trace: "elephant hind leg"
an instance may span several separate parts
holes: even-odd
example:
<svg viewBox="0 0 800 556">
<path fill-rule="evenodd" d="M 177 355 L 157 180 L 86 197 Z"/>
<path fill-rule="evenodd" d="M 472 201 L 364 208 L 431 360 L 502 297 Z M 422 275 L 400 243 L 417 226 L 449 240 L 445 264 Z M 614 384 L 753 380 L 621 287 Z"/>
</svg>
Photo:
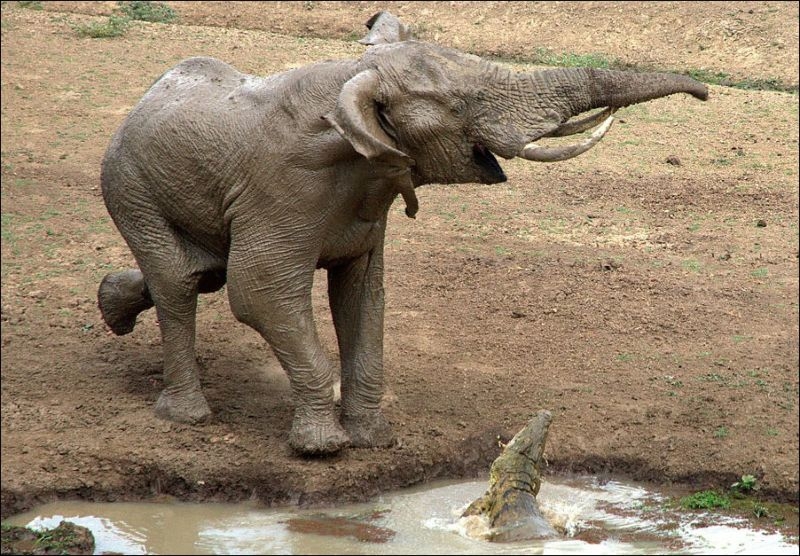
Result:
<svg viewBox="0 0 800 556">
<path fill-rule="evenodd" d="M 196 308 L 200 275 L 186 271 L 182 272 L 174 262 L 172 265 L 149 269 L 153 277 L 150 289 L 156 308 L 162 337 L 164 361 L 163 381 L 164 387 L 156 403 L 155 412 L 158 417 L 174 421 L 188 423 L 196 423 L 206 420 L 211 414 L 211 410 L 203 393 L 200 381 L 200 370 L 195 355 Z M 144 272 L 148 272 L 148 268 L 143 268 Z"/>
<path fill-rule="evenodd" d="M 151 214 L 149 218 L 142 217 L 136 228 L 128 227 L 128 222 L 123 220 L 119 227 L 137 261 L 139 269 L 108 275 L 101 284 L 99 296 L 102 315 L 116 333 L 130 332 L 140 310 L 155 305 L 162 339 L 163 357 L 163 389 L 156 404 L 155 412 L 158 417 L 183 423 L 196 423 L 206 420 L 212 412 L 203 393 L 200 380 L 200 369 L 195 356 L 196 308 L 199 291 L 215 291 L 224 285 L 224 261 L 219 258 L 209 257 L 207 251 L 192 244 L 164 219 Z"/>
<path fill-rule="evenodd" d="M 104 320 L 116 335 L 124 335 L 129 333 L 134 329 L 138 314 L 154 306 L 153 302 L 141 271 L 132 269 L 109 274 L 102 280 L 98 290 L 98 305 Z"/>
</svg>

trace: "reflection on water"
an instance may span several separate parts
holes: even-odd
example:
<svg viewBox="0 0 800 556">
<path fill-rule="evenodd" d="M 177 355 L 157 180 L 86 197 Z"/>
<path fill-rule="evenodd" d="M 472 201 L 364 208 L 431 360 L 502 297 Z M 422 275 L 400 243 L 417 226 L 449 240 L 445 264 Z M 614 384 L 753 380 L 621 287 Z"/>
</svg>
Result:
<svg viewBox="0 0 800 556">
<path fill-rule="evenodd" d="M 671 514 L 663 509 L 660 496 L 636 486 L 611 481 L 603 485 L 587 479 L 543 483 L 538 498 L 542 510 L 553 524 L 568 534 L 560 538 L 505 544 L 491 543 L 481 539 L 486 525 L 472 518 L 459 519 L 462 510 L 486 489 L 486 481 L 444 482 L 382 496 L 375 502 L 324 510 L 260 509 L 245 505 L 166 503 L 110 503 L 56 502 L 7 520 L 9 524 L 51 529 L 64 519 L 91 529 L 96 539 L 96 553 L 153 554 L 579 554 L 713 554 L 798 554 L 798 544 L 792 544 L 780 534 L 751 530 L 736 520 L 715 515 Z"/>
</svg>

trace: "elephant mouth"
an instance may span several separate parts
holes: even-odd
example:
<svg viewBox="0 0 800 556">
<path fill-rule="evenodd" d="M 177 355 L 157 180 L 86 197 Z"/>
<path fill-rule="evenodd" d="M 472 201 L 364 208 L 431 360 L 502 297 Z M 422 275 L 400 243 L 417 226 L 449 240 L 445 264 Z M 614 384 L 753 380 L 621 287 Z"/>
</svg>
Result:
<svg viewBox="0 0 800 556">
<path fill-rule="evenodd" d="M 472 149 L 473 159 L 475 163 L 481 171 L 480 174 L 481 182 L 487 184 L 501 183 L 508 180 L 502 168 L 495 157 L 487 147 L 480 143 L 475 143 Z"/>
</svg>

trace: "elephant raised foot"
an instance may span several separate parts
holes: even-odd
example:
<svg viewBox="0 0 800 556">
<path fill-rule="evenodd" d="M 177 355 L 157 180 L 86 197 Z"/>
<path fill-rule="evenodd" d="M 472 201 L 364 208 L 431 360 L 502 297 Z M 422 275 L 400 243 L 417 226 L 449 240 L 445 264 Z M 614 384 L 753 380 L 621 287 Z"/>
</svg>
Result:
<svg viewBox="0 0 800 556">
<path fill-rule="evenodd" d="M 142 272 L 138 270 L 132 269 L 106 275 L 99 286 L 98 295 L 98 305 L 104 320 L 116 335 L 124 335 L 130 333 L 134 328 L 139 313 L 154 306 L 153 302 L 149 294 Z"/>
</svg>

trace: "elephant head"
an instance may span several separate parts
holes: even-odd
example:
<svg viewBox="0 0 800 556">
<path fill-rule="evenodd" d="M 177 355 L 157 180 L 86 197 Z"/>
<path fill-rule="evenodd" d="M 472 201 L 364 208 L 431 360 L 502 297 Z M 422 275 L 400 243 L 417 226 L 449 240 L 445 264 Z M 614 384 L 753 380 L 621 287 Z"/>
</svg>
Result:
<svg viewBox="0 0 800 556">
<path fill-rule="evenodd" d="M 366 45 L 372 45 L 399 42 L 415 38 L 410 28 L 389 12 L 381 11 L 373 15 L 365 24 L 369 31 L 367 35 L 357 42 Z"/>
<path fill-rule="evenodd" d="M 359 62 L 356 73 L 343 85 L 334 110 L 324 117 L 363 157 L 392 167 L 397 175 L 408 174 L 414 187 L 429 183 L 498 183 L 507 179 L 495 155 L 507 159 L 518 157 L 536 161 L 557 161 L 572 158 L 593 147 L 610 127 L 613 112 L 618 108 L 681 92 L 705 101 L 709 93 L 705 85 L 686 76 L 666 73 L 639 73 L 585 68 L 555 69 L 519 74 L 478 57 L 424 42 L 407 41 L 371 46 Z M 602 125 L 591 137 L 577 144 L 548 148 L 535 143 L 541 138 L 577 134 L 603 121 Z M 595 108 L 604 108 L 599 112 L 579 120 L 570 119 Z"/>
</svg>

